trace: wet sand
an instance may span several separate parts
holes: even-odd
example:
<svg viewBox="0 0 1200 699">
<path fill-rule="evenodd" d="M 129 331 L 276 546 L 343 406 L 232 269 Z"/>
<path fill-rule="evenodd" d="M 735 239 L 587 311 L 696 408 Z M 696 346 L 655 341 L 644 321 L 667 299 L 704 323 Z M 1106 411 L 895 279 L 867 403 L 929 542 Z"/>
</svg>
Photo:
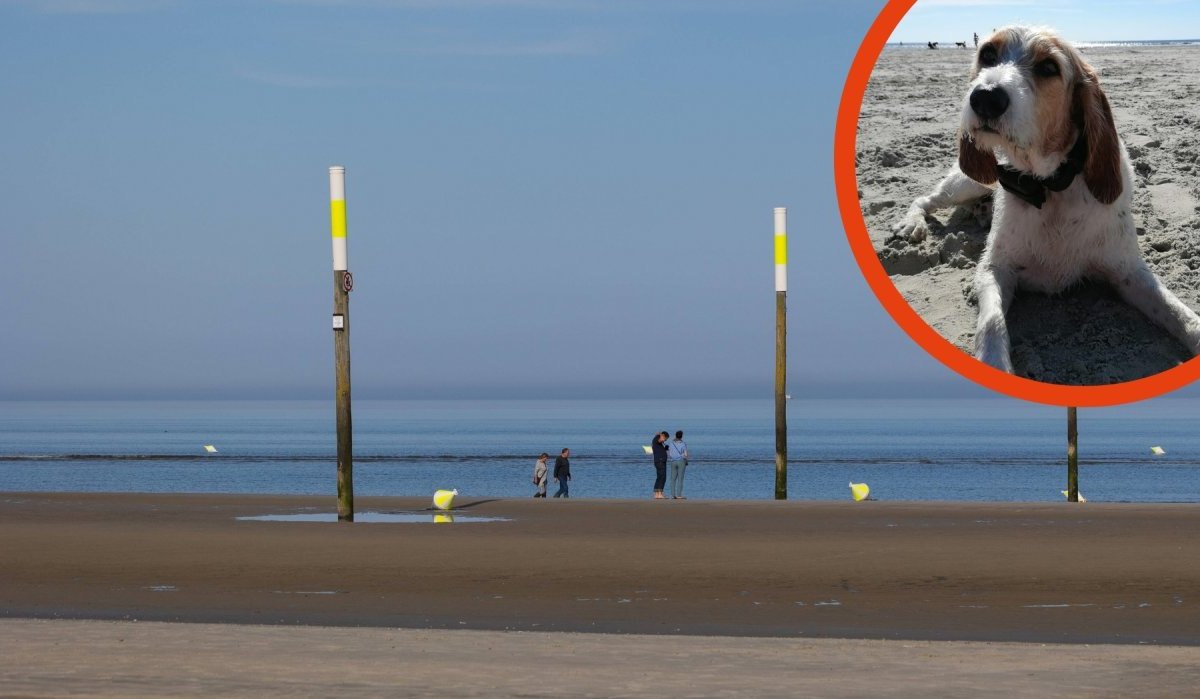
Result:
<svg viewBox="0 0 1200 699">
<path fill-rule="evenodd" d="M 237 517 L 332 513 L 333 498 L 248 496 L 8 493 L 0 501 L 0 695 L 26 697 L 593 696 L 984 697 L 1184 697 L 1200 685 L 1200 556 L 1195 543 L 1200 507 L 1187 505 L 495 500 L 459 499 L 453 524 L 435 524 L 426 499 L 359 498 L 357 511 L 416 517 L 412 524 L 241 521 Z"/>
<path fill-rule="evenodd" d="M 358 512 L 421 513 L 430 523 L 393 524 L 238 521 L 239 516 L 332 511 L 333 498 L 250 496 L 87 494 L 7 494 L 0 498 L 0 615 L 12 618 L 47 618 L 695 635 L 1200 645 L 1200 507 L 1192 505 L 846 502 L 804 502 L 456 500 L 458 515 L 501 517 L 508 521 L 433 524 L 428 499 L 359 498 Z"/>
</svg>

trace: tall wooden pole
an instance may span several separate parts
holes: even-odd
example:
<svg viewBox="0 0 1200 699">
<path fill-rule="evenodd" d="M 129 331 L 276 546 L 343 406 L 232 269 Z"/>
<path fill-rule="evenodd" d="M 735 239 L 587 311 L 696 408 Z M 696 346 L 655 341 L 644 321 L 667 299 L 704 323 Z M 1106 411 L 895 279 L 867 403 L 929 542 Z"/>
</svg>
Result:
<svg viewBox="0 0 1200 699">
<path fill-rule="evenodd" d="M 1069 502 L 1079 502 L 1078 481 L 1078 452 L 1077 411 L 1075 407 L 1067 407 L 1067 461 L 1068 465 L 1067 480 L 1067 498 Z"/>
<path fill-rule="evenodd" d="M 775 374 L 775 431 L 776 443 L 775 472 L 775 500 L 787 500 L 787 467 L 786 366 L 786 303 L 787 279 L 786 208 L 774 208 L 775 230 L 774 234 L 775 248 L 776 331 Z"/>
<path fill-rule="evenodd" d="M 347 269 L 346 216 L 344 177 L 346 168 L 339 166 L 329 167 L 330 181 L 330 203 L 333 258 L 333 282 L 334 286 L 333 321 L 336 385 L 337 463 L 337 483 L 338 521 L 354 521 L 350 358 L 349 342 L 350 324 L 348 299 L 354 280 Z"/>
</svg>

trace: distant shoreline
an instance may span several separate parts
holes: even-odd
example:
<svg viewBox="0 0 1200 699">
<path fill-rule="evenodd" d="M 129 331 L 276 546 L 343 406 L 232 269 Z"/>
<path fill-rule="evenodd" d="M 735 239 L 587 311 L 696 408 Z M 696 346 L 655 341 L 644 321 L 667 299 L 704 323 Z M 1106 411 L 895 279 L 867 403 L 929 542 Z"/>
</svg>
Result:
<svg viewBox="0 0 1200 699">
<path fill-rule="evenodd" d="M 1082 49 L 1111 47 L 1116 48 L 1143 47 L 1175 47 L 1200 46 L 1200 39 L 1179 39 L 1177 40 L 1137 40 L 1115 41 L 1078 41 L 1072 42 L 1075 46 Z M 962 48 L 956 46 L 955 40 L 937 40 L 931 39 L 923 41 L 903 42 L 889 42 L 885 44 L 885 48 L 915 48 L 928 49 L 927 41 L 937 41 L 939 49 L 949 49 Z M 967 49 L 974 49 L 973 41 L 967 41 Z"/>
</svg>

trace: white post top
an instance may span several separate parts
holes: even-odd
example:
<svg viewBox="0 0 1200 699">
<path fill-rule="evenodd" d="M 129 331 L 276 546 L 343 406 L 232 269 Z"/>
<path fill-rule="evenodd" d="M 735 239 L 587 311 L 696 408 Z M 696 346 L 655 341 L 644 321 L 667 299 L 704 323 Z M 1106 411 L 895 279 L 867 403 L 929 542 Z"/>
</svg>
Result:
<svg viewBox="0 0 1200 699">
<path fill-rule="evenodd" d="M 345 166 L 333 166 L 329 168 L 330 182 L 330 196 L 331 200 L 345 200 Z"/>
</svg>

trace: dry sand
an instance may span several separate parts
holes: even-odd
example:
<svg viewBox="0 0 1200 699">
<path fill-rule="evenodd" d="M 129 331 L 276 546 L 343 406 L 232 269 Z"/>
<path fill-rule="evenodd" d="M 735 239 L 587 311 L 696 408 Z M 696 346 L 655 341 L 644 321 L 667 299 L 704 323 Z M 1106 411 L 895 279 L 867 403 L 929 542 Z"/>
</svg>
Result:
<svg viewBox="0 0 1200 699">
<path fill-rule="evenodd" d="M 7 697 L 284 697 L 738 697 L 962 697 L 1006 699 L 1013 697 L 1192 697 L 1200 683 L 1200 649 L 1194 647 L 1051 645 L 1042 644 L 670 636 L 184 624 L 132 622 L 0 620 L 0 693 Z"/>
<path fill-rule="evenodd" d="M 968 353 L 973 351 L 975 308 L 971 301 L 972 277 L 990 225 L 990 209 L 977 207 L 937 212 L 931 236 L 919 243 L 890 238 L 892 229 L 914 198 L 929 193 L 956 159 L 956 130 L 973 54 L 972 50 L 889 48 L 884 51 L 868 84 L 859 123 L 856 161 L 861 202 L 868 229 L 881 260 L 900 292 L 923 318 L 945 338 Z M 1133 205 L 1143 254 L 1156 273 L 1189 307 L 1200 308 L 1200 47 L 1106 47 L 1082 49 L 1087 60 L 1100 72 L 1101 84 L 1111 102 L 1118 131 L 1127 146 L 1135 172 Z M 1132 380 L 1163 371 L 1191 358 L 1187 349 L 1102 285 L 1088 283 L 1057 297 L 1019 292 L 1009 314 L 1015 372 L 1029 378 L 1059 384 L 1101 384 Z"/>
<path fill-rule="evenodd" d="M 0 501 L 0 654 L 0 678 L 7 695 L 63 696 L 99 679 L 95 695 L 162 694 L 165 678 L 183 681 L 173 692 L 264 696 L 306 686 L 319 695 L 343 682 L 338 660 L 360 668 L 345 694 L 364 695 L 401 674 L 426 694 L 442 669 L 464 672 L 453 694 L 708 695 L 735 693 L 738 682 L 762 695 L 955 695 L 976 680 L 995 696 L 1020 694 L 1041 683 L 1040 695 L 1079 696 L 1138 693 L 1165 696 L 1200 679 L 1200 507 L 1193 505 L 737 502 L 464 500 L 458 513 L 506 520 L 433 525 L 426 499 L 359 498 L 358 512 L 417 513 L 431 523 L 371 524 L 238 521 L 237 516 L 331 511 L 333 499 L 249 496 L 91 494 L 5 494 Z M 295 626 L 374 627 L 362 633 L 294 631 Z M 1046 654 L 1040 643 L 1104 644 L 1094 653 L 1080 644 Z M 508 631 L 495 635 L 421 634 L 420 630 Z M 33 622 L 28 619 L 106 620 L 102 622 Z"/>
</svg>

